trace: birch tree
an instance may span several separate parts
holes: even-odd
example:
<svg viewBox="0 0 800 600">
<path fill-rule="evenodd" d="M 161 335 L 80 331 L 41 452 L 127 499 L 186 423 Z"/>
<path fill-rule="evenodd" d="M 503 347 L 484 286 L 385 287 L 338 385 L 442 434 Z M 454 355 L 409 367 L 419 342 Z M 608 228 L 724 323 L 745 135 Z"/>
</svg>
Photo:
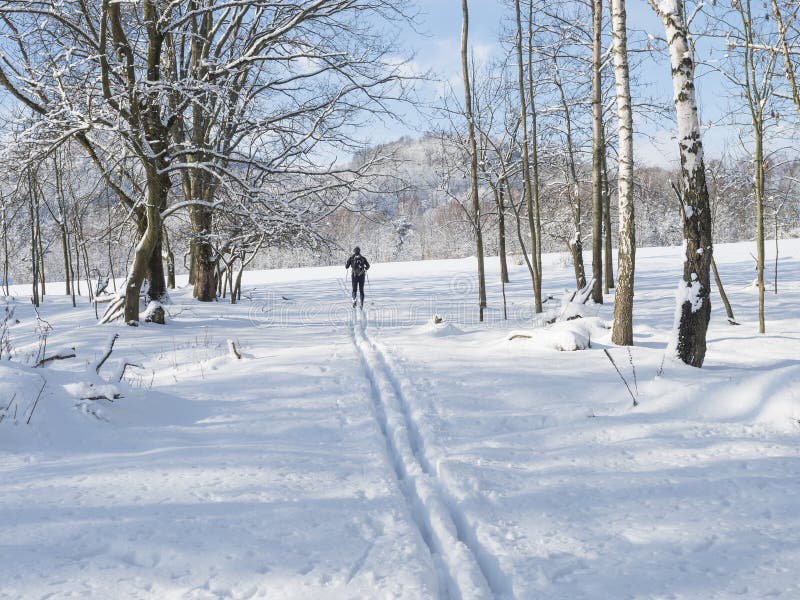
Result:
<svg viewBox="0 0 800 600">
<path fill-rule="evenodd" d="M 611 0 L 612 41 L 617 105 L 618 139 L 618 176 L 619 230 L 617 279 L 615 289 L 614 322 L 611 341 L 620 345 L 633 345 L 633 313 L 635 258 L 636 249 L 633 186 L 633 129 L 627 44 L 627 22 L 625 0 Z"/>
<path fill-rule="evenodd" d="M 711 211 L 706 180 L 701 130 L 695 92 L 695 61 L 689 42 L 688 26 L 685 19 L 683 0 L 648 0 L 664 26 L 669 50 L 676 117 L 681 180 L 676 189 L 682 208 L 684 247 L 683 277 L 678 287 L 673 332 L 667 349 L 683 362 L 691 366 L 702 367 L 706 352 L 706 335 L 711 313 L 710 294 L 710 268 L 713 250 L 711 235 Z"/>
</svg>

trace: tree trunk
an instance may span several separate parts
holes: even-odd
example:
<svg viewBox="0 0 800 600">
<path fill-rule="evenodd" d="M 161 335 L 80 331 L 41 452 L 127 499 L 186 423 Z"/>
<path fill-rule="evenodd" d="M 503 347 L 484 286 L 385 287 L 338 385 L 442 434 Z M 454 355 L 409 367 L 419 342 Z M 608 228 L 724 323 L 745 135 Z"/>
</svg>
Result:
<svg viewBox="0 0 800 600">
<path fill-rule="evenodd" d="M 72 253 L 75 259 L 75 268 L 72 274 L 72 278 L 77 288 L 77 295 L 81 296 L 80 272 L 81 270 L 81 257 L 78 244 L 78 235 L 72 235 L 73 244 Z M 73 225 L 73 231 L 77 231 L 77 225 L 78 219 L 75 213 L 76 209 L 73 207 L 72 215 Z"/>
<path fill-rule="evenodd" d="M 734 314 L 720 277 L 718 271 L 713 255 L 711 261 L 711 266 L 717 288 L 726 311 L 727 316 L 730 321 L 735 321 Z"/>
<path fill-rule="evenodd" d="M 41 216 L 40 214 L 41 208 L 38 195 L 37 193 L 35 204 L 36 232 L 36 239 L 38 246 L 38 256 L 40 264 L 39 269 L 39 274 L 41 285 L 41 295 L 42 301 L 46 293 L 46 281 L 44 257 L 44 249 L 43 238 L 41 228 Z"/>
<path fill-rule="evenodd" d="M 603 146 L 604 150 L 602 158 L 603 178 L 603 198 L 604 244 L 604 293 L 608 294 L 614 287 L 613 254 L 612 249 L 611 197 L 610 193 L 607 160 L 607 154 L 608 150 L 605 141 L 605 124 L 603 130 Z"/>
<path fill-rule="evenodd" d="M 500 268 L 500 275 L 501 283 L 505 284 L 509 282 L 506 242 L 505 204 L 504 191 L 501 183 L 496 190 L 496 196 L 498 211 L 498 244 Z"/>
<path fill-rule="evenodd" d="M 39 275 L 38 270 L 40 262 L 39 262 L 37 250 L 34 207 L 33 177 L 29 169 L 28 173 L 29 211 L 31 234 L 31 248 L 32 290 L 32 302 L 34 306 L 39 307 L 40 303 L 39 288 Z"/>
<path fill-rule="evenodd" d="M 70 275 L 71 287 L 70 293 L 72 301 L 73 307 L 76 306 L 76 273 L 74 265 L 72 248 L 70 246 L 69 251 L 69 271 Z"/>
<path fill-rule="evenodd" d="M 675 105 L 676 109 L 682 184 L 680 194 L 683 210 L 683 228 L 685 252 L 683 276 L 677 295 L 674 331 L 668 349 L 687 365 L 702 367 L 706 352 L 706 335 L 711 313 L 710 294 L 710 266 L 713 255 L 711 232 L 711 212 L 705 173 L 701 132 L 695 95 L 694 72 L 694 60 L 689 44 L 682 0 L 663 0 L 658 4 L 650 1 L 663 23 L 669 44 Z"/>
<path fill-rule="evenodd" d="M 167 294 L 166 278 L 165 274 L 163 256 L 163 241 L 161 229 L 159 229 L 155 245 L 152 253 L 149 259 L 147 269 L 148 291 L 147 295 L 149 300 L 158 301 L 162 301 L 166 298 Z"/>
<path fill-rule="evenodd" d="M 470 157 L 470 173 L 472 204 L 478 266 L 479 316 L 481 323 L 484 319 L 484 310 L 486 306 L 485 272 L 479 192 L 478 179 L 478 157 L 474 121 L 472 110 L 472 98 L 468 62 L 468 45 L 469 17 L 468 0 L 462 0 L 462 24 L 461 47 L 461 60 L 464 84 L 465 108 L 468 126 Z"/>
<path fill-rule="evenodd" d="M 520 213 L 522 205 L 522 199 L 518 207 L 514 199 L 512 187 L 509 182 L 508 174 L 505 165 L 503 167 L 503 185 L 506 185 L 507 196 L 515 218 L 516 230 L 517 238 L 523 258 L 529 271 L 534 292 L 534 297 L 536 297 L 536 287 L 537 283 L 536 272 L 536 261 L 535 251 L 532 251 L 531 256 L 529 257 L 522 232 L 521 217 Z"/>
<path fill-rule="evenodd" d="M 59 226 L 61 237 L 62 248 L 65 279 L 65 295 L 69 296 L 71 291 L 70 270 L 70 257 L 68 235 L 66 224 L 65 222 L 60 222 Z M 63 214 L 61 219 L 64 219 Z M 73 302 L 73 307 L 75 306 Z"/>
<path fill-rule="evenodd" d="M 568 241 L 567 246 L 571 255 L 573 264 L 576 284 L 576 289 L 580 290 L 586 286 L 585 273 L 583 269 L 582 244 L 581 239 Z"/>
<path fill-rule="evenodd" d="M 194 246 L 194 242 L 191 242 L 189 252 L 189 272 L 188 283 L 193 286 L 195 285 L 195 259 L 196 255 Z M 184 255 L 184 267 L 186 262 L 186 255 Z"/>
<path fill-rule="evenodd" d="M 233 298 L 237 300 L 241 300 L 242 279 L 244 271 L 249 262 L 244 260 L 244 255 L 242 255 L 240 268 L 237 273 L 235 282 Z"/>
<path fill-rule="evenodd" d="M 765 246 L 764 213 L 765 179 L 764 148 L 765 107 L 772 91 L 772 80 L 774 72 L 774 66 L 777 56 L 774 51 L 767 55 L 770 59 L 760 70 L 758 66 L 759 61 L 756 57 L 757 50 L 753 47 L 757 41 L 753 29 L 753 14 L 750 0 L 744 0 L 733 5 L 738 12 L 741 19 L 744 44 L 742 50 L 744 80 L 741 84 L 750 111 L 754 142 L 754 169 L 757 230 L 756 238 L 757 246 L 757 279 L 759 294 L 759 333 L 765 333 Z M 787 61 L 786 74 L 795 102 L 797 102 L 797 93 L 791 61 Z M 785 48 L 785 27 L 780 18 L 780 11 L 775 11 L 781 45 Z"/>
<path fill-rule="evenodd" d="M 90 302 L 93 302 L 94 298 L 95 290 L 92 286 L 90 262 L 86 242 L 83 238 L 82 228 L 80 232 L 81 240 L 81 248 L 83 252 L 84 264 L 84 273 L 86 278 L 87 294 Z"/>
<path fill-rule="evenodd" d="M 159 172 L 156 168 L 151 167 L 148 171 L 147 201 L 143 217 L 144 228 L 134 253 L 134 259 L 126 284 L 124 319 L 127 324 L 138 324 L 140 307 L 139 299 L 143 282 L 147 278 L 149 282 L 148 296 L 153 300 L 161 300 L 166 293 L 166 289 L 161 252 L 161 231 L 162 227 L 161 214 L 162 207 L 166 204 L 167 193 L 169 188 L 169 176 Z"/>
<path fill-rule="evenodd" d="M 531 165 L 531 182 L 533 193 L 533 216 L 529 216 L 529 223 L 532 233 L 536 238 L 532 240 L 533 246 L 534 261 L 536 265 L 536 281 L 534 287 L 537 300 L 536 305 L 539 309 L 535 312 L 542 312 L 542 233 L 540 209 L 540 187 L 538 145 L 538 121 L 533 69 L 534 61 L 533 41 L 534 33 L 534 1 L 530 0 L 528 7 L 528 17 L 527 21 L 528 29 L 528 103 L 530 107 L 530 127 L 529 138 Z"/>
<path fill-rule="evenodd" d="M 3 270 L 3 275 L 2 286 L 5 296 L 10 296 L 10 285 L 8 280 L 10 265 L 8 246 L 8 232 L 6 208 L 3 204 L 2 211 L 3 248 L 4 249 Z"/>
<path fill-rule="evenodd" d="M 775 232 L 775 252 L 774 275 L 774 294 L 778 295 L 778 279 L 779 257 L 779 232 L 778 209 L 776 209 L 774 214 Z"/>
<path fill-rule="evenodd" d="M 517 63 L 517 72 L 520 107 L 520 122 L 522 129 L 522 138 L 521 143 L 523 184 L 528 216 L 528 222 L 531 241 L 532 261 L 531 259 L 535 311 L 539 314 L 542 310 L 539 264 L 537 245 L 536 209 L 534 205 L 534 194 L 531 175 L 530 147 L 528 125 L 528 103 L 526 97 L 526 85 L 522 47 L 522 37 L 523 31 L 522 24 L 520 0 L 515 0 L 516 31 L 515 40 Z"/>
<path fill-rule="evenodd" d="M 110 233 L 107 237 L 108 242 L 107 245 L 107 252 L 109 267 L 109 272 L 114 292 L 117 293 L 114 267 L 114 263 L 112 251 L 112 239 Z M 107 197 L 107 208 L 108 230 L 110 232 L 112 228 L 111 211 L 111 198 L 109 194 Z"/>
<path fill-rule="evenodd" d="M 613 343 L 620 345 L 633 345 L 633 317 L 635 254 L 636 250 L 633 187 L 633 128 L 629 73 L 627 52 L 626 13 L 625 0 L 612 0 L 611 9 L 612 31 L 612 45 L 617 105 L 619 148 L 618 153 L 618 197 L 619 209 L 618 270 L 615 290 L 614 321 L 612 336 Z"/>
<path fill-rule="evenodd" d="M 605 153 L 603 129 L 603 112 L 601 79 L 602 43 L 602 20 L 603 0 L 592 0 L 593 32 L 592 77 L 592 108 L 593 130 L 592 161 L 592 269 L 594 283 L 592 290 L 592 300 L 598 304 L 603 304 L 603 185 L 602 160 Z"/>
<path fill-rule="evenodd" d="M 794 65 L 791 58 L 791 50 L 786 35 L 786 26 L 777 0 L 771 0 L 772 7 L 777 26 L 778 38 L 782 55 L 784 59 L 785 73 L 786 78 L 789 85 L 793 103 L 799 116 L 800 116 L 800 91 L 797 84 L 795 73 Z"/>
<path fill-rule="evenodd" d="M 216 285 L 215 276 L 218 258 L 217 260 L 212 246 L 208 239 L 212 229 L 213 215 L 212 211 L 202 206 L 196 206 L 191 208 L 192 232 L 193 236 L 191 264 L 194 284 L 194 296 L 197 300 L 205 302 L 216 300 Z"/>
<path fill-rule="evenodd" d="M 165 251 L 165 256 L 167 264 L 167 288 L 171 289 L 175 289 L 176 285 L 175 276 L 175 263 L 174 254 L 171 249 L 168 235 L 166 227 L 162 227 L 162 235 Z"/>
<path fill-rule="evenodd" d="M 580 186 L 577 174 L 577 169 L 573 143 L 571 113 L 560 77 L 557 60 L 554 55 L 553 60 L 555 71 L 554 82 L 558 90 L 565 120 L 567 155 L 567 193 L 573 220 L 573 236 L 567 243 L 572 256 L 576 281 L 576 289 L 581 289 L 586 286 L 585 269 L 583 259 L 583 253 L 581 223 L 581 205 Z"/>
<path fill-rule="evenodd" d="M 765 183 L 764 170 L 763 141 L 763 130 L 760 123 L 754 123 L 755 151 L 755 184 L 756 218 L 757 268 L 757 279 L 759 302 L 758 314 L 759 318 L 759 333 L 765 333 L 765 244 L 764 219 L 764 208 L 763 204 Z"/>
</svg>

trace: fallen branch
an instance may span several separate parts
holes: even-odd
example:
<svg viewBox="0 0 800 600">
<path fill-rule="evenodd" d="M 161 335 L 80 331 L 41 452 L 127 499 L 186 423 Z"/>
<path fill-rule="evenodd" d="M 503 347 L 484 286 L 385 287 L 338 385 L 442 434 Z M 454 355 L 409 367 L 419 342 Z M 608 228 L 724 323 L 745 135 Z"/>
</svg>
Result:
<svg viewBox="0 0 800 600">
<path fill-rule="evenodd" d="M 593 278 L 583 287 L 576 291 L 571 300 L 572 302 L 576 302 L 582 304 L 586 304 L 589 299 L 591 295 L 594 284 L 595 279 Z"/>
<path fill-rule="evenodd" d="M 81 397 L 80 399 L 89 401 L 106 400 L 112 402 L 116 399 L 120 399 L 124 397 L 119 393 L 114 393 L 112 399 L 105 395 L 101 395 Z"/>
<path fill-rule="evenodd" d="M 230 353 L 237 359 L 239 360 L 243 357 L 242 356 L 241 352 L 237 349 L 235 343 L 232 339 L 228 339 L 227 341 Z"/>
<path fill-rule="evenodd" d="M 633 393 L 627 381 L 621 372 L 611 355 L 608 349 L 604 349 L 604 352 L 622 380 L 631 397 L 633 401 L 633 406 L 637 407 L 639 403 L 637 399 Z"/>
<path fill-rule="evenodd" d="M 124 309 L 125 297 L 120 295 L 117 299 L 110 303 L 99 322 L 101 324 L 107 324 L 121 317 L 124 313 Z"/>
<path fill-rule="evenodd" d="M 116 333 L 111 336 L 107 345 L 106 352 L 97 364 L 96 363 L 95 370 L 99 376 L 100 369 L 106 361 L 110 356 L 113 351 L 114 345 L 120 334 Z"/>
<path fill-rule="evenodd" d="M 632 356 L 631 347 L 627 345 L 627 351 L 630 365 L 632 370 L 634 382 L 634 387 L 637 399 L 639 397 L 638 382 L 635 366 Z"/>
<path fill-rule="evenodd" d="M 73 347 L 70 352 L 63 351 L 42 359 L 34 365 L 34 369 L 45 365 L 52 361 L 69 359 L 72 358 L 76 358 L 76 353 Z"/>
<path fill-rule="evenodd" d="M 570 320 L 581 318 L 581 315 L 573 315 L 567 318 L 564 317 L 572 304 L 586 304 L 590 298 L 594 284 L 594 278 L 592 278 L 584 287 L 574 290 L 566 301 L 562 301 L 563 304 L 558 314 L 551 319 L 544 322 L 547 324 L 552 324 L 559 321 Z"/>
<path fill-rule="evenodd" d="M 144 366 L 136 363 L 125 362 L 117 372 L 116 376 L 118 382 L 122 381 L 125 375 L 126 371 L 128 367 L 132 367 L 142 369 L 144 369 Z"/>
<path fill-rule="evenodd" d="M 9 410 L 11 405 L 14 401 L 16 397 L 16 391 L 11 397 L 11 398 L 8 404 L 2 412 L 0 412 L 0 422 L 1 424 Z"/>
<path fill-rule="evenodd" d="M 29 425 L 33 414 L 44 389 L 46 385 L 46 380 L 43 380 L 43 384 L 39 391 L 33 404 L 30 413 L 26 422 Z"/>
</svg>

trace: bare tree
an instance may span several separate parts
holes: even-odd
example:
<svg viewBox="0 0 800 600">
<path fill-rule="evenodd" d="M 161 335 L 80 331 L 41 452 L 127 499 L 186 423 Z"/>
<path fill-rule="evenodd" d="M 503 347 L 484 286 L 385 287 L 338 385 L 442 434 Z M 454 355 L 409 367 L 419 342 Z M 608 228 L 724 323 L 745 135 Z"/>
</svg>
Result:
<svg viewBox="0 0 800 600">
<path fill-rule="evenodd" d="M 464 103 L 468 129 L 469 154 L 470 162 L 470 176 L 473 217 L 478 270 L 479 318 L 483 322 L 486 303 L 485 272 L 483 242 L 481 224 L 481 211 L 479 198 L 478 169 L 478 156 L 473 111 L 473 107 L 468 56 L 469 15 L 468 0 L 462 0 L 461 59 L 465 101 Z"/>
<path fill-rule="evenodd" d="M 792 46 L 797 44 L 800 32 L 797 31 L 797 24 L 800 11 L 800 4 L 793 2 L 785 2 L 783 9 L 778 0 L 770 0 L 773 14 L 777 25 L 777 42 L 784 61 L 784 71 L 794 106 L 800 118 L 800 92 L 796 78 L 796 63 L 798 55 L 797 51 L 792 49 Z M 790 40 L 790 27 L 794 23 L 793 29 L 794 34 Z"/>
<path fill-rule="evenodd" d="M 518 91 L 520 108 L 520 122 L 522 130 L 522 138 L 520 142 L 522 155 L 522 171 L 524 190 L 524 195 L 527 206 L 528 222 L 530 232 L 532 256 L 530 267 L 532 271 L 535 311 L 538 313 L 542 311 L 540 240 L 540 232 L 537 225 L 538 205 L 538 180 L 534 188 L 531 170 L 530 141 L 528 127 L 528 100 L 533 101 L 533 90 L 532 83 L 526 91 L 525 68 L 525 63 L 523 59 L 523 26 L 522 22 L 520 0 L 515 0 L 515 14 L 516 18 L 515 43 Z M 528 27 L 532 37 L 532 20 L 529 19 Z M 538 156 L 534 162 L 534 168 L 538 170 Z M 530 93 L 531 98 L 526 98 L 526 93 Z M 535 136 L 531 144 L 536 145 Z M 529 61 L 528 68 L 533 68 Z"/>
<path fill-rule="evenodd" d="M 604 145 L 605 139 L 603 128 L 602 75 L 601 71 L 602 63 L 603 0 L 592 0 L 592 26 L 593 30 L 592 45 L 592 110 L 593 132 L 592 155 L 592 274 L 594 282 L 592 292 L 592 300 L 599 305 L 603 303 L 603 192 L 603 163 L 606 151 Z"/>
<path fill-rule="evenodd" d="M 618 152 L 618 191 L 619 213 L 618 269 L 615 292 L 614 321 L 612 340 L 618 345 L 633 345 L 633 313 L 635 258 L 636 249 L 633 186 L 633 129 L 627 42 L 627 21 L 625 0 L 612 0 L 611 9 L 613 58 L 616 88 L 619 147 Z"/>
<path fill-rule="evenodd" d="M 759 333 L 765 333 L 765 245 L 764 212 L 766 168 L 765 143 L 765 130 L 770 120 L 773 91 L 773 82 L 777 57 L 774 51 L 765 51 L 759 48 L 769 48 L 778 41 L 772 39 L 772 24 L 752 11 L 751 0 L 739 0 L 732 4 L 738 27 L 723 18 L 722 25 L 728 41 L 729 52 L 741 60 L 741 67 L 728 75 L 729 81 L 742 90 L 748 111 L 753 141 L 753 181 L 756 211 L 757 283 L 759 291 Z M 794 81 L 790 75 L 789 82 Z"/>
<path fill-rule="evenodd" d="M 683 0 L 650 0 L 650 4 L 663 23 L 668 43 L 673 83 L 673 95 L 676 111 L 681 180 L 676 192 L 681 201 L 685 250 L 683 277 L 677 293 L 674 330 L 668 349 L 687 365 L 702 367 L 706 351 L 706 335 L 711 313 L 710 294 L 710 267 L 713 250 L 711 234 L 711 211 L 705 173 L 701 128 L 697 111 L 694 56 L 690 47 L 688 27 L 684 14 Z"/>
<path fill-rule="evenodd" d="M 615 286 L 614 280 L 613 259 L 613 252 L 611 210 L 611 198 L 609 176 L 608 160 L 607 160 L 609 149 L 606 139 L 606 123 L 602 123 L 602 133 L 603 139 L 601 145 L 603 149 L 602 157 L 602 184 L 603 206 L 603 223 L 604 269 L 604 274 L 603 290 L 607 295 Z"/>
<path fill-rule="evenodd" d="M 124 314 L 127 322 L 138 321 L 140 292 L 146 279 L 148 299 L 157 300 L 166 294 L 162 247 L 165 216 L 188 209 L 193 227 L 194 276 L 197 296 L 209 300 L 213 258 L 203 241 L 210 233 L 221 187 L 230 188 L 225 198 L 234 200 L 237 211 L 252 208 L 265 180 L 291 180 L 290 190 L 302 179 L 306 186 L 295 198 L 270 197 L 284 217 L 302 219 L 309 202 L 321 198 L 318 190 L 356 181 L 351 169 L 331 167 L 329 157 L 344 148 L 356 147 L 349 127 L 370 112 L 390 113 L 392 103 L 405 97 L 403 66 L 378 23 L 405 18 L 405 12 L 388 0 L 281 0 L 277 2 L 196 0 L 184 3 L 150 0 L 139 3 L 103 2 L 68 5 L 57 0 L 10 0 L 0 4 L 0 34 L 11 59 L 0 68 L 0 84 L 40 120 L 27 126 L 23 141 L 45 155 L 72 138 L 79 142 L 106 182 L 135 217 L 138 239 L 125 288 Z M 173 182 L 180 176 L 183 198 L 176 203 Z M 346 192 L 337 198 L 331 193 L 324 199 L 334 205 L 346 201 Z"/>
<path fill-rule="evenodd" d="M 734 186 L 738 183 L 735 177 L 731 177 L 722 159 L 717 161 L 713 161 L 707 167 L 707 171 L 712 186 L 713 192 L 710 196 L 712 215 L 711 219 L 712 223 L 712 236 L 715 240 L 717 221 L 717 216 L 721 202 L 721 196 L 727 193 L 733 193 Z M 711 267 L 717 288 L 721 299 L 725 308 L 727 317 L 731 324 L 735 324 L 735 317 L 716 264 L 712 255 Z"/>
<path fill-rule="evenodd" d="M 578 162 L 576 156 L 576 146 L 573 136 L 573 120 L 571 103 L 568 101 L 558 62 L 557 53 L 553 53 L 553 76 L 552 81 L 556 88 L 564 120 L 564 139 L 566 148 L 565 167 L 565 192 L 572 216 L 572 230 L 567 245 L 572 257 L 577 289 L 583 289 L 586 285 L 586 279 L 583 258 L 582 225 L 581 187 L 578 175 Z"/>
</svg>

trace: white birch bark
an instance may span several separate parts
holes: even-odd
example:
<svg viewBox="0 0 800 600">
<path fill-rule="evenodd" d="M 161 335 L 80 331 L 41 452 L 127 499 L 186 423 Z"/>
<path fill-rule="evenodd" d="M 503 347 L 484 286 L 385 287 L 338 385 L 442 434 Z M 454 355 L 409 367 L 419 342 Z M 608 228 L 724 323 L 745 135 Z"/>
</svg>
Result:
<svg viewBox="0 0 800 600">
<path fill-rule="evenodd" d="M 615 291 L 614 322 L 611 341 L 620 345 L 633 345 L 633 316 L 635 254 L 636 250 L 633 187 L 633 131 L 627 46 L 625 0 L 612 0 L 611 5 L 612 39 L 617 106 L 619 147 L 618 156 L 619 245 L 618 250 L 618 270 Z"/>
<path fill-rule="evenodd" d="M 711 214 L 705 172 L 701 131 L 695 92 L 694 77 L 695 64 L 689 44 L 682 0 L 649 1 L 663 23 L 669 48 L 677 124 L 681 174 L 681 186 L 678 192 L 683 208 L 683 226 L 685 253 L 683 278 L 677 292 L 674 327 L 667 351 L 687 364 L 702 367 L 706 350 L 706 334 L 710 317 L 710 265 L 712 257 Z"/>
</svg>

